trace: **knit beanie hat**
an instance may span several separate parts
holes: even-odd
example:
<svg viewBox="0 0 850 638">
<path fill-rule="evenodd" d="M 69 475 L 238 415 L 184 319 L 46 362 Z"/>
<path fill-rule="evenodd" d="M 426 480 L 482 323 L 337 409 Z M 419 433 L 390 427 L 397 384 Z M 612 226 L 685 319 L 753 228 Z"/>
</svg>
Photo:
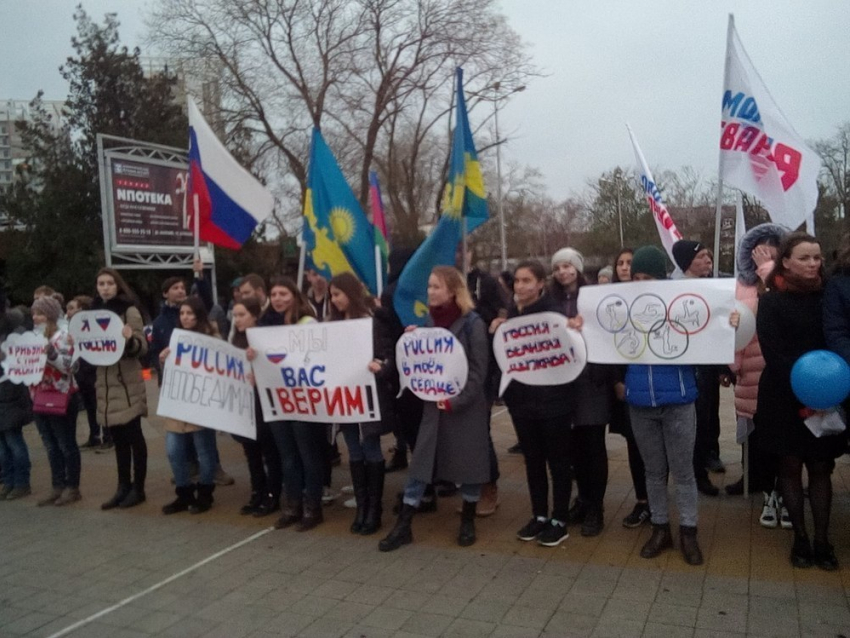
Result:
<svg viewBox="0 0 850 638">
<path fill-rule="evenodd" d="M 49 296 L 43 296 L 32 303 L 32 313 L 34 314 L 38 313 L 46 317 L 51 323 L 56 323 L 61 315 L 62 311 L 61 307 L 58 301 Z"/>
<path fill-rule="evenodd" d="M 700 242 L 682 239 L 676 242 L 671 249 L 676 263 L 683 273 L 687 271 L 692 263 L 697 254 L 705 248 Z"/>
<path fill-rule="evenodd" d="M 633 255 L 631 266 L 631 272 L 632 278 L 639 273 L 648 275 L 656 279 L 662 280 L 667 278 L 666 263 L 666 255 L 660 249 L 652 245 L 638 248 Z"/>
<path fill-rule="evenodd" d="M 613 276 L 613 268 L 610 266 L 606 266 L 599 270 L 597 277 L 598 278 L 606 277 L 610 280 Z"/>
<path fill-rule="evenodd" d="M 578 273 L 583 273 L 584 263 L 584 259 L 580 252 L 572 248 L 566 247 L 557 251 L 553 256 L 550 264 L 553 270 L 557 263 L 566 262 L 574 266 Z"/>
</svg>

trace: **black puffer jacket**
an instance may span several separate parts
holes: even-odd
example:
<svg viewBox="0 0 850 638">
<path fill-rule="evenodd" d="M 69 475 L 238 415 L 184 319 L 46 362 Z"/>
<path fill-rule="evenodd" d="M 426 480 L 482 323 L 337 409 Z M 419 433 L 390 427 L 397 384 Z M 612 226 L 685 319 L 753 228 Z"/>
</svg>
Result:
<svg viewBox="0 0 850 638">
<path fill-rule="evenodd" d="M 26 386 L 22 384 L 14 384 L 9 381 L 3 381 L 0 385 L 0 432 L 24 426 L 32 421 L 32 415 L 30 395 Z M 24 332 L 24 317 L 20 311 L 13 309 L 0 315 L 0 344 L 11 334 L 20 334 Z"/>
</svg>

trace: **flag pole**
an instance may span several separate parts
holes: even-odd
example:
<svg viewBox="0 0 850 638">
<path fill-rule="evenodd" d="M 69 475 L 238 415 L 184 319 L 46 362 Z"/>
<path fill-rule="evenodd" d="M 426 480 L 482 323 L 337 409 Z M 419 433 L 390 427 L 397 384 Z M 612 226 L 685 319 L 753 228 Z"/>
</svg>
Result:
<svg viewBox="0 0 850 638">
<path fill-rule="evenodd" d="M 301 290 L 304 276 L 306 257 L 306 243 L 303 237 L 303 228 L 296 237 L 296 242 L 299 247 L 299 258 L 296 284 L 298 289 Z"/>
<path fill-rule="evenodd" d="M 719 273 L 722 203 L 723 183 L 722 174 L 723 153 L 719 154 L 718 184 L 716 200 L 715 222 L 714 245 L 714 253 L 713 276 L 717 277 Z M 731 63 L 731 58 L 730 54 L 734 29 L 734 16 L 730 12 L 728 21 L 727 34 L 727 42 L 724 66 L 724 78 L 722 91 L 725 92 L 728 82 Z"/>
<path fill-rule="evenodd" d="M 383 291 L 383 287 L 382 258 L 380 248 L 376 243 L 374 249 L 376 276 L 376 282 L 377 296 L 380 297 Z"/>
<path fill-rule="evenodd" d="M 199 197 L 196 192 L 193 196 L 193 206 L 194 212 L 193 216 L 194 238 L 194 250 L 195 258 L 200 259 L 200 249 L 199 230 L 200 226 L 199 213 Z"/>
</svg>

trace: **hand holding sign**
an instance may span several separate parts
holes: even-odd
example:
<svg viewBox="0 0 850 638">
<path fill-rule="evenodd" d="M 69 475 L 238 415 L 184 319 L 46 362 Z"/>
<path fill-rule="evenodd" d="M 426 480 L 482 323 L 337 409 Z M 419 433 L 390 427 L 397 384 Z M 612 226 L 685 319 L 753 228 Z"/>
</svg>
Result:
<svg viewBox="0 0 850 638">
<path fill-rule="evenodd" d="M 42 335 L 30 331 L 23 334 L 12 334 L 8 336 L 1 346 L 4 357 L 2 364 L 4 374 L 0 381 L 7 380 L 17 384 L 35 385 L 42 380 L 47 360 L 47 350 L 48 340 Z"/>
<path fill-rule="evenodd" d="M 494 355 L 502 373 L 499 395 L 501 396 L 509 383 L 514 379 L 528 385 L 558 385 L 570 382 L 577 378 L 584 368 L 587 361 L 585 342 L 580 333 L 567 327 L 567 318 L 557 313 L 545 312 L 517 317 L 504 322 L 495 331 L 493 343 Z"/>
<path fill-rule="evenodd" d="M 417 328 L 405 333 L 396 344 L 396 355 L 401 391 L 407 388 L 421 400 L 432 402 L 446 401 L 460 394 L 466 383 L 468 375 L 468 361 L 462 345 L 455 335 L 443 328 Z"/>
<path fill-rule="evenodd" d="M 123 334 L 124 325 L 119 316 L 113 312 L 106 310 L 92 310 L 77 312 L 69 322 L 69 333 L 75 345 L 73 359 L 82 358 L 92 364 L 99 366 L 107 366 L 118 362 L 123 354 L 126 340 Z"/>
</svg>

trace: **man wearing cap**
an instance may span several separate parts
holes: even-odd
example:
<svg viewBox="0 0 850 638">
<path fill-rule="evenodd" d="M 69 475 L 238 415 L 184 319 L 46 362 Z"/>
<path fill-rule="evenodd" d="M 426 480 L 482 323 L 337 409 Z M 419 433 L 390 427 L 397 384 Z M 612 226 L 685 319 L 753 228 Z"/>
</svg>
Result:
<svg viewBox="0 0 850 638">
<path fill-rule="evenodd" d="M 720 432 L 719 409 L 719 394 L 721 367 L 708 365 L 695 366 L 698 392 L 698 397 L 696 401 L 697 431 L 693 461 L 698 490 L 708 496 L 717 496 L 720 490 L 710 481 L 708 470 L 716 472 L 724 472 L 725 468 L 719 457 L 719 438 Z M 702 278 L 712 276 L 713 261 L 709 249 L 699 242 L 682 239 L 673 245 L 672 250 L 675 262 L 686 278 Z"/>
</svg>

